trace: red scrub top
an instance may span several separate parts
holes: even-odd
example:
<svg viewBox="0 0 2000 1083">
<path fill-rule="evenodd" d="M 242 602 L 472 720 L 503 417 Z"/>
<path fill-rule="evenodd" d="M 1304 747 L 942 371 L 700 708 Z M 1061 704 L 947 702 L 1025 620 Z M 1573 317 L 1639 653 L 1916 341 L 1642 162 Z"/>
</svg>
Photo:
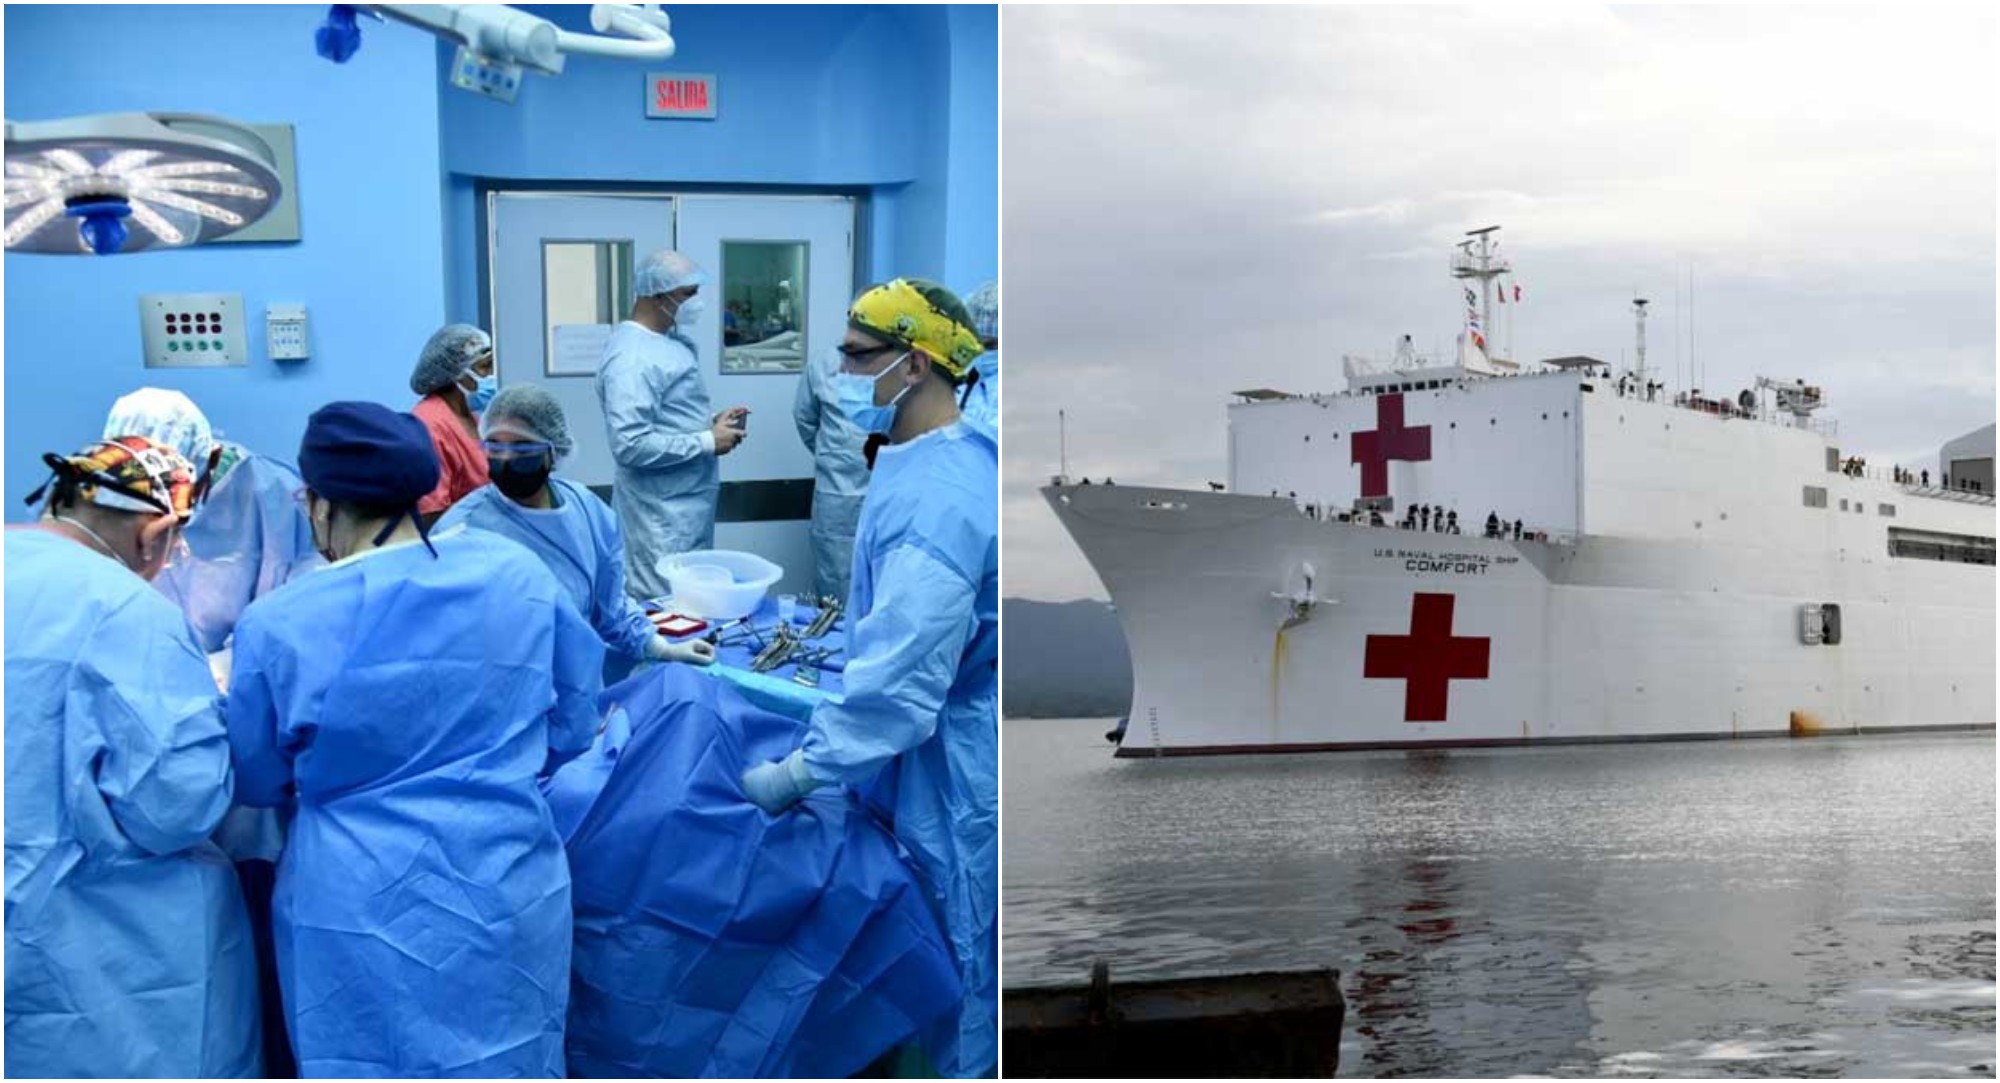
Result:
<svg viewBox="0 0 2000 1083">
<path fill-rule="evenodd" d="M 438 486 L 418 503 L 420 514 L 442 513 L 465 496 L 489 483 L 488 467 L 482 445 L 475 434 L 439 394 L 426 395 L 411 411 L 429 430 L 440 465 L 440 480 Z"/>
</svg>

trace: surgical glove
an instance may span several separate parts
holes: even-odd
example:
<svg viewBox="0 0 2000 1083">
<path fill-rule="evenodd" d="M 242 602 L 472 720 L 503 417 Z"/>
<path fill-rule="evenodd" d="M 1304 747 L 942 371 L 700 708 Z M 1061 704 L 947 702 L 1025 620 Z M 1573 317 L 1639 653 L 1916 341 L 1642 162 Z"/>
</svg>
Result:
<svg viewBox="0 0 2000 1083">
<path fill-rule="evenodd" d="M 797 750 L 784 760 L 764 763 L 750 769 L 741 777 L 746 797 L 768 814 L 776 815 L 784 811 L 824 783 L 812 776 L 804 764 L 803 750 Z"/>
<path fill-rule="evenodd" d="M 694 640 L 676 644 L 663 635 L 657 635 L 647 642 L 646 654 L 650 660 L 661 662 L 680 662 L 700 666 L 713 664 L 715 657 L 715 646 L 702 640 Z"/>
</svg>

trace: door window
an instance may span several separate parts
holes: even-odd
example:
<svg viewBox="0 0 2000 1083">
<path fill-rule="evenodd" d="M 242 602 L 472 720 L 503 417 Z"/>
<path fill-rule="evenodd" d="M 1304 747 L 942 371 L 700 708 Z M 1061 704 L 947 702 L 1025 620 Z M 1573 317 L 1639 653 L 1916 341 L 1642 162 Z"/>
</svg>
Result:
<svg viewBox="0 0 2000 1083">
<path fill-rule="evenodd" d="M 723 346 L 720 367 L 722 374 L 800 373 L 809 354 L 806 337 L 808 243 L 801 241 L 724 241 L 721 245 L 721 320 Z"/>
</svg>

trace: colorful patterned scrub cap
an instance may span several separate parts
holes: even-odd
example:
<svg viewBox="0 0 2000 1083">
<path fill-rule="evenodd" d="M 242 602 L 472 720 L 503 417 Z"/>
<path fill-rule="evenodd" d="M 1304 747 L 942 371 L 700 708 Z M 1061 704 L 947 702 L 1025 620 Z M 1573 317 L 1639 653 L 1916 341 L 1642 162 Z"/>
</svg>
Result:
<svg viewBox="0 0 2000 1083">
<path fill-rule="evenodd" d="M 193 466 L 175 449 L 140 436 L 129 436 L 93 443 L 71 457 L 47 453 L 43 458 L 55 476 L 28 496 L 27 503 L 37 504 L 47 492 L 53 501 L 66 505 L 79 500 L 112 510 L 156 514 L 170 514 L 185 522 L 200 497 Z"/>
<path fill-rule="evenodd" d="M 978 357 L 986 351 L 961 300 L 943 287 L 927 280 L 899 278 L 867 290 L 854 303 L 849 312 L 849 326 L 921 352 L 957 379 L 965 377 Z"/>
</svg>

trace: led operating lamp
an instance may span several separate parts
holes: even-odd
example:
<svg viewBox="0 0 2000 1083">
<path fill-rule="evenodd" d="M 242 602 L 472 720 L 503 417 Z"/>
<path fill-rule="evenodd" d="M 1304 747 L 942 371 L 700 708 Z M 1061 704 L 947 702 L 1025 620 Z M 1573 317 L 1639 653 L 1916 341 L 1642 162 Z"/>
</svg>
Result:
<svg viewBox="0 0 2000 1083">
<path fill-rule="evenodd" d="M 5 122 L 5 249 L 22 252 L 106 255 L 192 245 L 221 238 L 255 223 L 275 205 L 283 191 L 271 147 L 253 131 L 219 117 L 163 112 L 100 115 L 39 122 Z"/>
</svg>

